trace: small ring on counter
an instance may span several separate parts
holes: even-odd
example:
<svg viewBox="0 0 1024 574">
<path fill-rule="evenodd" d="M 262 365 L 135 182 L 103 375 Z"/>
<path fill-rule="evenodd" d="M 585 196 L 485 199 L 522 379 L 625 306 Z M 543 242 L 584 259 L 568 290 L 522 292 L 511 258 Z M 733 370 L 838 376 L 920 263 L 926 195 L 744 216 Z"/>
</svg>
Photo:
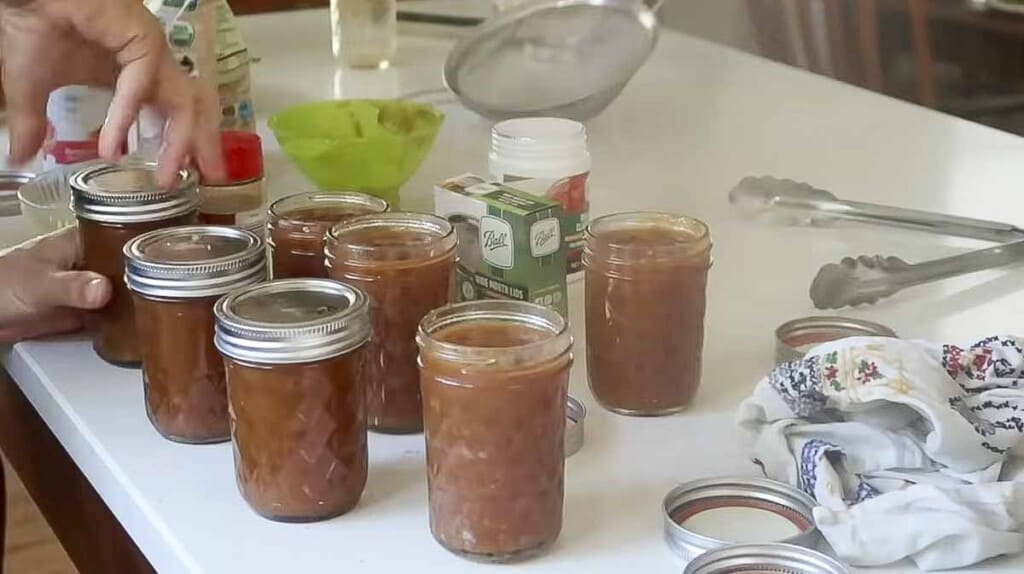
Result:
<svg viewBox="0 0 1024 574">
<path fill-rule="evenodd" d="M 576 398 L 569 396 L 567 400 L 567 415 L 565 441 L 565 457 L 568 458 L 577 452 L 582 448 L 584 441 L 584 426 L 587 410 L 585 406 Z"/>
<path fill-rule="evenodd" d="M 776 572 L 790 574 L 849 574 L 847 568 L 832 558 L 814 550 L 787 544 L 741 544 L 710 551 L 690 562 L 684 570 L 684 574 L 727 574 L 739 572 Z"/>
<path fill-rule="evenodd" d="M 666 495 L 663 505 L 664 536 L 669 548 L 687 563 L 706 552 L 723 547 L 741 543 L 782 543 L 815 549 L 821 544 L 822 538 L 814 522 L 812 510 L 817 503 L 810 496 L 787 484 L 763 478 L 735 478 L 725 477 L 694 480 L 677 486 Z"/>
</svg>

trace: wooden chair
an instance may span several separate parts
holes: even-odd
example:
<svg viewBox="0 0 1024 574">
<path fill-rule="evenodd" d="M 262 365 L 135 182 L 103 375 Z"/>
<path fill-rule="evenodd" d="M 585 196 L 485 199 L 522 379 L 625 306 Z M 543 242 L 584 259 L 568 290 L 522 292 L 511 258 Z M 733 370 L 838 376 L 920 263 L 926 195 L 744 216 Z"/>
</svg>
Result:
<svg viewBox="0 0 1024 574">
<path fill-rule="evenodd" d="M 936 96 L 933 51 L 936 47 L 945 49 L 945 53 L 937 56 L 952 61 L 961 68 L 964 77 L 959 90 L 967 94 L 948 94 L 937 106 L 953 114 L 998 126 L 1004 125 L 998 118 L 1007 114 L 1017 116 L 1024 110 L 1024 97 L 1017 88 L 1024 79 L 1024 70 L 1017 59 L 1005 54 L 1017 54 L 1024 41 L 1024 16 L 980 8 L 977 3 L 970 3 L 963 0 L 879 0 L 882 12 L 907 17 L 911 24 L 913 50 L 917 57 L 919 100 L 935 102 Z M 933 46 L 929 40 L 929 25 L 940 43 Z M 999 51 L 993 58 L 993 50 Z"/>
<path fill-rule="evenodd" d="M 885 73 L 881 54 L 878 0 L 747 0 L 747 5 L 757 36 L 758 45 L 765 56 L 881 92 L 885 91 Z M 936 105 L 931 44 L 928 32 L 928 0 L 905 0 L 909 17 L 911 42 L 916 62 L 916 100 L 923 105 L 932 106 Z"/>
</svg>

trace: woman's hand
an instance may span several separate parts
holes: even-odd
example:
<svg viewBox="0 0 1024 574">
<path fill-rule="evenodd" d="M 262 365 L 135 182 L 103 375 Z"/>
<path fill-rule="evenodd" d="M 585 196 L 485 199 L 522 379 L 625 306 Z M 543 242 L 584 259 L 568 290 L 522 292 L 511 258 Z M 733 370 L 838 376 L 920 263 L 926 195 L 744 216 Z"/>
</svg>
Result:
<svg viewBox="0 0 1024 574">
<path fill-rule="evenodd" d="M 25 339 L 76 330 L 82 326 L 81 311 L 102 308 L 111 296 L 111 283 L 102 275 L 91 272 L 74 270 L 81 260 L 81 249 L 76 228 L 68 228 L 0 254 L 0 344 L 9 344 Z"/>
<path fill-rule="evenodd" d="M 200 88 L 199 82 L 186 76 L 172 57 L 161 25 L 139 0 L 0 0 L 0 31 L 2 35 L 3 83 L 7 98 L 12 161 L 19 163 L 29 160 L 40 148 L 46 132 L 46 105 L 50 91 L 66 85 L 114 86 L 115 94 L 99 140 L 100 156 L 109 161 L 116 161 L 120 156 L 130 127 L 143 103 L 154 105 L 168 120 L 160 162 L 159 181 L 169 187 L 176 179 L 176 173 L 190 155 L 206 177 L 215 180 L 223 177 L 218 131 L 220 120 L 216 94 Z"/>
</svg>

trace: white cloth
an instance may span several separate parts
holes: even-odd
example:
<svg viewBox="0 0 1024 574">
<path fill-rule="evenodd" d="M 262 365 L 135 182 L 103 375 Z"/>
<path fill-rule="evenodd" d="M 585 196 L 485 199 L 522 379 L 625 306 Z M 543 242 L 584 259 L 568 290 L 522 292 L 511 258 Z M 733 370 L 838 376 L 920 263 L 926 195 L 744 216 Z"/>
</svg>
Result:
<svg viewBox="0 0 1024 574">
<path fill-rule="evenodd" d="M 970 565 L 990 557 L 1024 550 L 1024 473 L 1008 462 L 1010 450 L 1024 445 L 1024 341 L 1011 337 L 992 337 L 969 346 L 957 346 L 879 338 L 854 338 L 818 346 L 801 361 L 781 365 L 758 384 L 752 396 L 740 405 L 738 423 L 748 439 L 754 458 L 768 477 L 794 485 L 816 498 L 819 505 L 814 512 L 815 522 L 841 559 L 855 565 L 881 565 L 909 557 L 923 570 L 955 568 Z"/>
</svg>

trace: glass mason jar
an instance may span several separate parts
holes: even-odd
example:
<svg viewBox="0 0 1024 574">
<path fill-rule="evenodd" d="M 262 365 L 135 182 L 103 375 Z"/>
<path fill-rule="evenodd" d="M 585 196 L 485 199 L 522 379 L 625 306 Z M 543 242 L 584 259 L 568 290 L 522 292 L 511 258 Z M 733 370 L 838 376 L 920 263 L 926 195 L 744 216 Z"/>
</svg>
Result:
<svg viewBox="0 0 1024 574">
<path fill-rule="evenodd" d="M 367 446 L 365 416 L 366 343 L 370 336 L 369 307 L 365 294 L 351 286 L 325 279 L 295 279 L 273 281 L 237 290 L 220 299 L 215 306 L 217 347 L 225 359 L 237 483 L 244 499 L 259 514 L 274 521 L 307 522 L 338 516 L 356 506 L 367 478 Z"/>
<path fill-rule="evenodd" d="M 327 273 L 324 264 L 324 235 L 334 224 L 358 215 L 389 211 L 389 204 L 383 199 L 357 192 L 313 192 L 294 194 L 277 200 L 269 206 L 267 224 L 268 231 L 267 239 L 271 252 L 274 279 L 308 277 L 327 278 Z"/>
<path fill-rule="evenodd" d="M 395 212 L 358 217 L 336 225 L 328 232 L 326 252 L 330 277 L 358 287 L 368 295 L 371 309 L 372 335 L 368 348 L 367 399 L 367 421 L 370 429 L 390 433 L 420 433 L 423 424 L 417 356 L 416 334 L 420 322 L 427 313 L 448 303 L 455 262 L 456 234 L 451 224 L 443 218 L 425 214 Z"/>
<path fill-rule="evenodd" d="M 154 427 L 167 439 L 187 443 L 209 443 L 230 440 L 230 431 L 224 363 L 214 344 L 214 305 L 217 299 L 230 291 L 267 280 L 267 270 L 264 244 L 256 235 L 238 228 L 218 226 L 183 226 L 152 231 L 135 238 L 125 245 L 125 282 L 132 294 L 143 367 L 143 376 L 147 414 Z"/>
<path fill-rule="evenodd" d="M 572 360 L 572 340 L 566 321 L 556 311 L 527 302 L 485 300 L 449 305 L 425 316 L 418 331 L 427 451 L 430 528 L 436 540 L 449 551 L 468 558 L 501 562 L 527 558 L 553 543 L 561 530 L 564 482 L 564 442 L 568 378 Z"/>
<path fill-rule="evenodd" d="M 195 223 L 199 201 L 197 191 L 197 177 L 192 171 L 181 171 L 176 185 L 169 190 L 157 185 L 154 164 L 115 165 L 101 164 L 86 168 L 72 175 L 69 181 L 72 193 L 72 208 L 78 222 L 78 230 L 83 250 L 84 268 L 104 275 L 112 282 L 111 299 L 103 309 L 90 313 L 87 322 L 93 334 L 93 346 L 99 356 L 108 362 L 119 366 L 138 367 L 141 361 L 131 296 L 123 280 L 124 270 L 123 248 L 128 241 L 144 233 L 157 229 Z"/>
<path fill-rule="evenodd" d="M 255 225 L 265 226 L 267 211 L 262 142 L 258 134 L 246 131 L 225 130 L 220 132 L 221 149 L 227 178 L 219 182 L 201 181 L 198 190 L 200 198 L 199 220 L 202 224 L 235 226 L 251 230 Z"/>
<path fill-rule="evenodd" d="M 397 52 L 397 0 L 330 0 L 330 10 L 332 37 L 332 50 L 335 57 L 343 66 L 357 68 L 369 68 L 386 69 Z"/>
<path fill-rule="evenodd" d="M 584 256 L 586 284 L 585 292 L 588 377 L 591 389 L 598 402 L 608 410 L 625 415 L 656 416 L 682 411 L 696 394 L 700 381 L 707 279 L 711 261 L 711 238 L 707 225 L 693 218 L 663 213 L 624 213 L 597 218 L 587 229 Z"/>
</svg>

